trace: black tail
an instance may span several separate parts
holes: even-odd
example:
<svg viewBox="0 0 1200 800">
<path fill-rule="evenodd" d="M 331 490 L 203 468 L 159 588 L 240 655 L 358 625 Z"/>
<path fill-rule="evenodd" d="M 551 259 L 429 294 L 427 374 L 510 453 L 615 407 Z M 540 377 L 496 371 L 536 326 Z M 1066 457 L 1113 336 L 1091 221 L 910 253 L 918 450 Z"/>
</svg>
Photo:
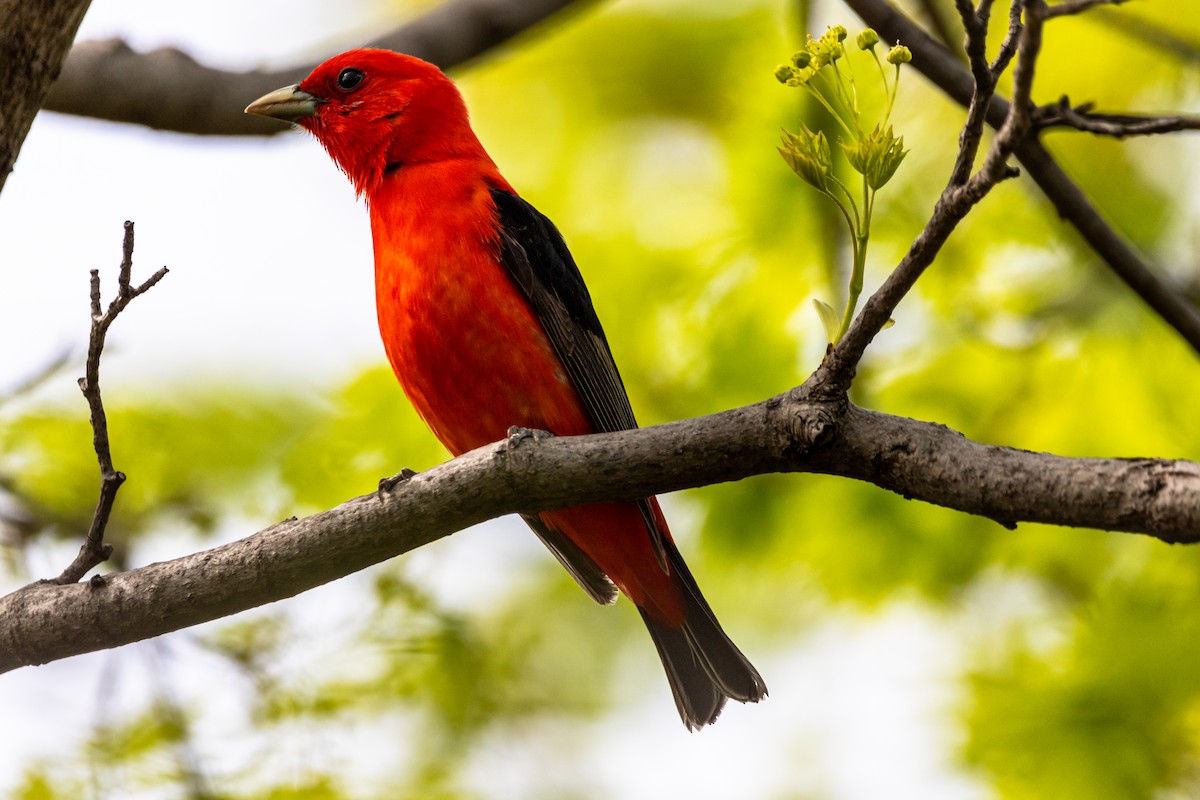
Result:
<svg viewBox="0 0 1200 800">
<path fill-rule="evenodd" d="M 682 720 L 690 731 L 716 721 L 728 698 L 742 702 L 757 702 L 767 695 L 767 689 L 759 673 L 723 631 L 677 549 L 668 539 L 665 543 L 670 568 L 683 585 L 686 608 L 683 627 L 674 627 L 654 619 L 643 610 L 639 609 L 660 656 Z"/>
</svg>

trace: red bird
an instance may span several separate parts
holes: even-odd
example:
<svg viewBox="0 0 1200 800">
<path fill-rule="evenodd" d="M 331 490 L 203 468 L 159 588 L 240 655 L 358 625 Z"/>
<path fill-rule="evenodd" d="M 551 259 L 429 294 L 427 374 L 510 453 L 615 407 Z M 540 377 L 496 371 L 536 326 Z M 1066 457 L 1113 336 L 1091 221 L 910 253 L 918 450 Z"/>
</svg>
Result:
<svg viewBox="0 0 1200 800">
<path fill-rule="evenodd" d="M 419 59 L 384 50 L 362 49 L 341 54 L 320 65 L 302 83 L 272 92 L 248 106 L 246 112 L 293 122 L 314 134 L 368 203 L 374 247 L 378 320 L 387 356 L 408 398 L 442 443 L 455 455 L 504 438 L 511 425 L 569 435 L 632 429 L 638 425 L 582 276 L 556 227 L 514 191 L 474 135 L 460 91 L 438 68 Z M 588 594 L 603 605 L 615 601 L 618 588 L 636 604 L 661 657 L 682 720 L 690 730 L 714 722 L 728 699 L 755 703 L 768 693 L 760 675 L 721 629 L 673 542 L 656 498 L 636 502 L 586 505 L 523 517 Z"/>
</svg>

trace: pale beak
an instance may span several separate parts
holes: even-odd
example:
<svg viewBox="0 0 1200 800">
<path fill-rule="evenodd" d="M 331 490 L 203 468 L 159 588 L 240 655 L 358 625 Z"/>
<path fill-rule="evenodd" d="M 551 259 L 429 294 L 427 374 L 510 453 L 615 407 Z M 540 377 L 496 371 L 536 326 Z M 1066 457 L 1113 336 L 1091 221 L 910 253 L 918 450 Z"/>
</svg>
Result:
<svg viewBox="0 0 1200 800">
<path fill-rule="evenodd" d="M 295 122 L 301 118 L 313 115 L 325 101 L 300 89 L 298 85 L 292 85 L 275 90 L 257 99 L 245 108 L 245 113 L 273 118 L 288 122 Z"/>
</svg>

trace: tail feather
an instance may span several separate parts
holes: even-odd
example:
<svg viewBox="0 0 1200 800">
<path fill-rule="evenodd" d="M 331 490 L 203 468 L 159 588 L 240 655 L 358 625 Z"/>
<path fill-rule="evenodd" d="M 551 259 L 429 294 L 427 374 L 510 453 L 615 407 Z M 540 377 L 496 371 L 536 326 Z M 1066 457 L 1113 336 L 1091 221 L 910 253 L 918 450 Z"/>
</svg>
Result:
<svg viewBox="0 0 1200 800">
<path fill-rule="evenodd" d="M 728 698 L 743 702 L 757 702 L 767 695 L 767 688 L 758 672 L 724 632 L 704 598 L 675 546 L 667 539 L 668 564 L 684 590 L 686 611 L 683 626 L 673 626 L 652 617 L 644 609 L 639 609 L 664 666 L 681 719 L 691 731 L 716 721 Z"/>
</svg>

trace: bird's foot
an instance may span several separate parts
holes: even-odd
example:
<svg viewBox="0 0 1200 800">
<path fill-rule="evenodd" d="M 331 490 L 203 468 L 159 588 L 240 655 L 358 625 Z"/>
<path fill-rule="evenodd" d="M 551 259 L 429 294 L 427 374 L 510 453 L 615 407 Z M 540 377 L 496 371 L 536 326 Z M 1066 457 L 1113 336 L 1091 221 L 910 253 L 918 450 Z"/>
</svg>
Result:
<svg viewBox="0 0 1200 800">
<path fill-rule="evenodd" d="M 390 493 L 395 487 L 402 483 L 406 482 L 418 474 L 418 473 L 408 468 L 403 468 L 400 472 L 392 476 L 380 479 L 377 494 L 379 500 L 384 500 L 386 494 Z"/>
<path fill-rule="evenodd" d="M 527 439 L 531 439 L 536 443 L 552 438 L 556 435 L 547 430 L 526 428 L 514 425 L 509 427 L 507 434 L 507 440 L 506 445 L 508 450 L 513 450 L 517 448 Z"/>
</svg>

